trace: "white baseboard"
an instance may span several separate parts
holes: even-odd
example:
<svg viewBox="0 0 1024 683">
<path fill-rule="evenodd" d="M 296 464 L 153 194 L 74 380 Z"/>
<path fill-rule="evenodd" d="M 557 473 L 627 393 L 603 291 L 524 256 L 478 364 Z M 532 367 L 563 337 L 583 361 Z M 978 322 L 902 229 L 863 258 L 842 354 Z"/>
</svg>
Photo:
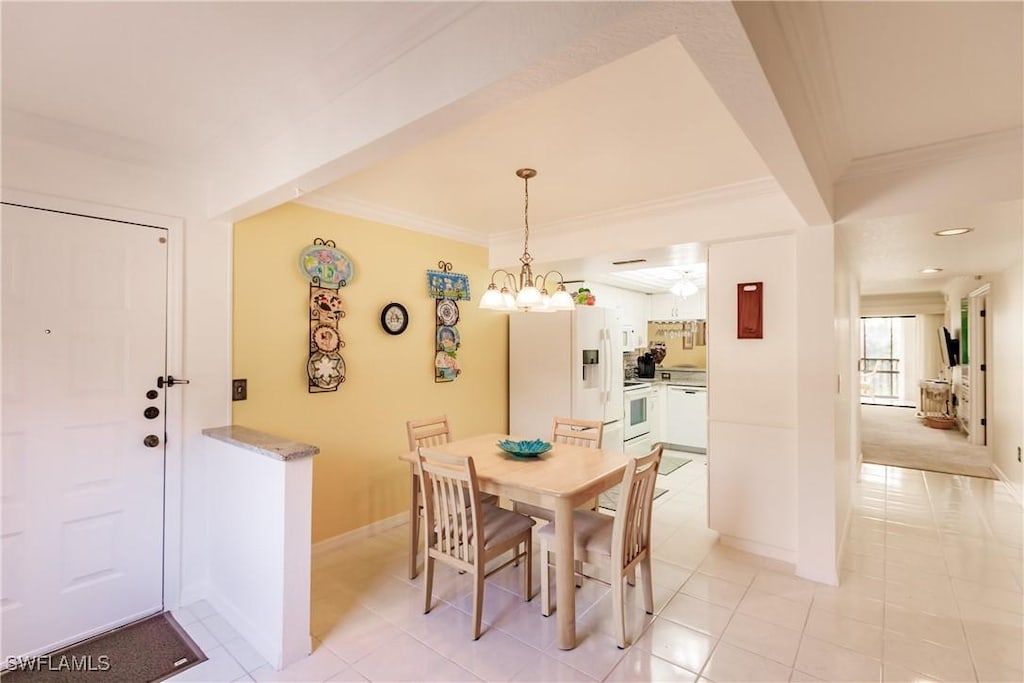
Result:
<svg viewBox="0 0 1024 683">
<path fill-rule="evenodd" d="M 991 466 L 994 471 L 1000 480 L 1005 483 L 1007 487 L 1010 491 L 1012 496 L 1018 504 L 1024 506 L 1024 496 L 1022 496 L 1022 492 L 1018 487 L 1018 485 L 1014 482 L 1001 470 L 997 464 L 993 462 Z"/>
<path fill-rule="evenodd" d="M 409 512 L 403 512 L 393 516 L 382 519 L 365 526 L 329 538 L 312 545 L 312 556 L 314 557 L 343 546 L 352 541 L 370 537 L 409 522 Z"/>
<path fill-rule="evenodd" d="M 719 541 L 722 545 L 795 565 L 796 561 L 795 551 L 793 551 L 732 536 L 720 534 Z"/>
</svg>

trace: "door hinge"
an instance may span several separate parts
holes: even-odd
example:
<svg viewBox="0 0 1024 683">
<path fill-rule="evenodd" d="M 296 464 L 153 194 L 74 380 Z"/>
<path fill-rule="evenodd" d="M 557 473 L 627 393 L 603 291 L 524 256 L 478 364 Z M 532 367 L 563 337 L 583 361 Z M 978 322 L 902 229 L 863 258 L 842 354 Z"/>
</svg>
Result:
<svg viewBox="0 0 1024 683">
<path fill-rule="evenodd" d="M 986 370 L 986 363 L 985 365 L 984 363 L 980 365 L 980 370 L 983 372 L 987 371 Z"/>
<path fill-rule="evenodd" d="M 986 317 L 986 310 L 984 309 L 983 308 L 980 312 L 980 317 Z"/>
<path fill-rule="evenodd" d="M 165 377 L 162 376 L 158 377 L 156 382 L 158 388 L 164 388 L 164 386 L 170 387 L 179 384 L 188 384 L 191 382 L 186 379 L 179 379 L 169 375 Z"/>
<path fill-rule="evenodd" d="M 987 422 L 986 418 L 981 418 L 980 423 L 983 426 L 987 426 Z"/>
</svg>

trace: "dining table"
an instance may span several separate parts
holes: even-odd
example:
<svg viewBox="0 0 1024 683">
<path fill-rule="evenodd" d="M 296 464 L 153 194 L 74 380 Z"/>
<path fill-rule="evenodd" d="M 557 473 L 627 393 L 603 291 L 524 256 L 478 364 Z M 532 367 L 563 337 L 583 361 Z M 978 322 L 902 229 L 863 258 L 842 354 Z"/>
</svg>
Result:
<svg viewBox="0 0 1024 683">
<path fill-rule="evenodd" d="M 473 458 L 480 491 L 512 500 L 532 504 L 554 511 L 556 529 L 555 548 L 555 614 L 557 622 L 557 644 L 560 649 L 573 649 L 576 645 L 574 551 L 574 509 L 590 501 L 602 492 L 621 482 L 629 457 L 621 452 L 553 442 L 551 449 L 535 457 L 520 457 L 507 453 L 498 446 L 500 440 L 522 438 L 501 434 L 483 434 L 454 440 L 429 449 L 448 454 Z M 401 454 L 400 459 L 411 464 L 412 502 L 410 508 L 410 533 L 418 536 L 418 478 L 416 474 L 417 455 L 414 450 Z"/>
</svg>

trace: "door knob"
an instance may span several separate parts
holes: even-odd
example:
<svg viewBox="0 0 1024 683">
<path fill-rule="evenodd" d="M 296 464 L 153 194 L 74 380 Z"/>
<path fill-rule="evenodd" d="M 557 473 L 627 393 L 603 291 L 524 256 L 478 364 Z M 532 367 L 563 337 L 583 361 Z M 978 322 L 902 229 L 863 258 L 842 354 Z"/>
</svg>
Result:
<svg viewBox="0 0 1024 683">
<path fill-rule="evenodd" d="M 153 448 L 159 445 L 160 441 L 159 437 L 155 435 L 151 434 L 144 437 L 144 445 L 147 447 Z"/>
</svg>

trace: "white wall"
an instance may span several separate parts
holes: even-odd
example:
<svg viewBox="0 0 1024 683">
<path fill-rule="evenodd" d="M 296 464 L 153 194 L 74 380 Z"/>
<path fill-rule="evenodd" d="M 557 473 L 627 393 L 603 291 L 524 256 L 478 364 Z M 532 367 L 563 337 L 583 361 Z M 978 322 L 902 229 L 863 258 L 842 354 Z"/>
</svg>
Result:
<svg viewBox="0 0 1024 683">
<path fill-rule="evenodd" d="M 837 239 L 835 246 L 835 351 L 839 376 L 834 410 L 835 428 L 835 512 L 836 564 L 840 562 L 849 527 L 851 507 L 851 497 L 853 482 L 858 479 L 860 462 L 859 399 L 860 392 L 858 367 L 860 328 L 859 301 L 859 285 L 851 269 L 847 255 Z"/>
<path fill-rule="evenodd" d="M 1024 281 L 1022 277 L 1022 267 L 1019 263 L 1014 267 L 1000 273 L 993 278 L 987 315 L 991 317 L 991 347 L 988 377 L 991 391 L 991 399 L 988 403 L 989 428 L 988 433 L 993 463 L 1003 477 L 1015 489 L 1018 500 L 1024 497 L 1024 470 L 1017 459 L 1017 450 L 1022 444 L 1022 419 L 1024 415 L 1022 404 L 1022 386 L 1024 379 L 1022 372 L 1022 342 L 1024 335 L 1022 320 Z"/>
<path fill-rule="evenodd" d="M 709 474 L 709 524 L 722 535 L 723 542 L 790 562 L 797 561 L 797 293 L 795 236 L 788 235 L 710 245 L 708 259 L 708 286 Z M 737 283 L 764 282 L 763 340 L 736 339 Z"/>
<path fill-rule="evenodd" d="M 183 310 L 183 338 L 176 340 L 182 350 L 181 367 L 168 367 L 169 373 L 190 379 L 192 384 L 171 389 L 182 392 L 181 525 L 181 538 L 167 540 L 168 549 L 180 548 L 182 592 L 202 595 L 205 516 L 202 506 L 204 485 L 201 428 L 230 423 L 231 225 L 205 221 L 203 192 L 186 177 L 29 141 L 3 137 L 3 188 L 184 218 L 183 290 L 169 293 L 180 302 Z M 180 595 L 165 596 L 166 606 L 175 606 Z"/>
<path fill-rule="evenodd" d="M 804 228 L 796 232 L 798 321 L 797 336 L 798 361 L 797 370 L 798 471 L 798 528 L 799 548 L 796 573 L 802 577 L 833 584 L 838 583 L 837 564 L 838 542 L 836 531 L 838 518 L 845 518 L 846 509 L 837 510 L 837 458 L 842 462 L 849 458 L 846 443 L 837 443 L 836 426 L 839 397 L 842 386 L 849 387 L 851 378 L 842 376 L 844 367 L 837 361 L 836 334 L 837 305 L 835 292 L 837 278 L 847 278 L 840 263 L 837 272 L 834 226 L 827 225 Z"/>
</svg>

